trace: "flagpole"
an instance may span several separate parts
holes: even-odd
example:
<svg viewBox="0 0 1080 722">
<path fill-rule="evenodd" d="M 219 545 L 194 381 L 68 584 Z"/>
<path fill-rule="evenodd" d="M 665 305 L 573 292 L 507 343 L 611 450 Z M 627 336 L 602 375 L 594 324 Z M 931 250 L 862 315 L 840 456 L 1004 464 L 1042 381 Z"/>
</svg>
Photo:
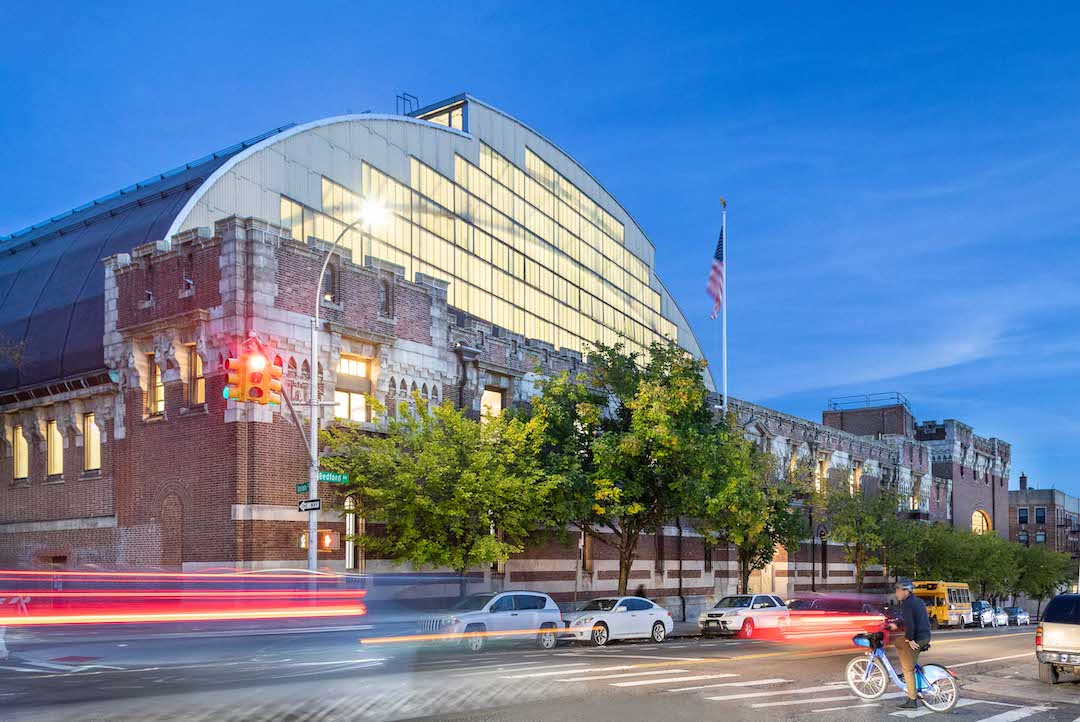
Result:
<svg viewBox="0 0 1080 722">
<path fill-rule="evenodd" d="M 722 275 L 723 273 L 722 285 L 723 291 L 721 324 L 722 328 L 721 353 L 723 410 L 726 416 L 729 408 L 728 399 L 728 373 L 727 350 L 727 309 L 730 292 L 727 282 L 727 269 L 729 263 L 727 249 L 728 238 L 726 230 L 726 201 L 721 197 L 722 211 L 723 265 Z"/>
</svg>

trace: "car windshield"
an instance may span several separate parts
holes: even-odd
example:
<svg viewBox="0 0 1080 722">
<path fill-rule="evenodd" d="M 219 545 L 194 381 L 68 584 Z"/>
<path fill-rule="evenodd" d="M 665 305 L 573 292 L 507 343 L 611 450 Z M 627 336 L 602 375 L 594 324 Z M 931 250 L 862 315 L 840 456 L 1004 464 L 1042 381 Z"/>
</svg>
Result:
<svg viewBox="0 0 1080 722">
<path fill-rule="evenodd" d="M 465 597 L 452 607 L 453 610 L 462 611 L 477 611 L 483 608 L 495 595 L 491 594 L 473 594 Z"/>
<path fill-rule="evenodd" d="M 580 611 L 610 611 L 615 608 L 619 600 L 614 598 L 610 599 L 595 599 L 590 601 L 584 605 Z"/>
<path fill-rule="evenodd" d="M 1080 624 L 1080 595 L 1061 595 L 1051 600 L 1045 611 L 1043 621 L 1047 623 Z"/>
<path fill-rule="evenodd" d="M 752 599 L 750 596 L 734 596 L 721 599 L 714 607 L 715 609 L 734 608 L 745 608 L 750 607 Z"/>
</svg>

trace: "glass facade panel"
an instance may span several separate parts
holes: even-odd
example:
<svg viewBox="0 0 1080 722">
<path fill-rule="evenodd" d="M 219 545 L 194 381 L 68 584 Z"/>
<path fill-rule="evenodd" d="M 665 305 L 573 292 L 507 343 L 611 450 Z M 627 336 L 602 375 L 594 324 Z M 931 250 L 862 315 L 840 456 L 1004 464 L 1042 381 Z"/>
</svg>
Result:
<svg viewBox="0 0 1080 722">
<path fill-rule="evenodd" d="M 335 410 L 334 415 L 337 419 L 353 421 L 358 423 L 366 421 L 366 400 L 364 394 L 344 391 L 335 391 Z"/>
<path fill-rule="evenodd" d="M 590 342 L 624 343 L 630 351 L 643 352 L 652 341 L 664 338 L 677 342 L 677 325 L 660 315 L 660 294 L 650 286 L 651 268 L 623 245 L 625 226 L 528 148 L 524 170 L 482 143 L 479 167 L 459 155 L 454 158 L 454 179 L 448 178 L 416 158 L 411 158 L 409 185 L 403 184 L 366 162 L 362 166 L 363 197 L 384 205 L 392 214 L 392 221 L 362 234 L 347 234 L 354 261 L 362 264 L 366 255 L 403 265 L 408 279 L 417 271 L 448 282 L 448 304 L 516 333 L 582 353 Z M 324 177 L 321 212 L 281 197 L 281 226 L 292 230 L 294 238 L 332 240 L 359 212 L 362 195 Z"/>
</svg>

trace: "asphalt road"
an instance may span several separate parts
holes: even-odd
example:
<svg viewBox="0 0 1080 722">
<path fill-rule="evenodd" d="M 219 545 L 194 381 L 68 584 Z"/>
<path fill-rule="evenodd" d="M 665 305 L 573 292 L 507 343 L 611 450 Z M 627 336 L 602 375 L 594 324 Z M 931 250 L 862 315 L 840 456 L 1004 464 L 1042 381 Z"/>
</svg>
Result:
<svg viewBox="0 0 1080 722">
<path fill-rule="evenodd" d="M 359 629 L 341 628 L 325 631 L 252 634 L 250 630 L 213 630 L 176 636 L 136 635 L 98 640 L 91 635 L 38 638 L 23 633 L 7 640 L 12 656 L 0 662 L 0 720 L 126 720 L 253 721 L 445 719 L 460 720 L 616 720 L 791 719 L 828 721 L 912 718 L 930 713 L 895 710 L 901 691 L 895 690 L 869 706 L 853 696 L 844 683 L 844 666 L 859 651 L 842 643 L 810 647 L 781 642 L 676 638 L 664 643 L 615 643 L 603 649 L 565 645 L 546 652 L 527 645 L 495 645 L 479 654 L 403 643 L 361 644 Z M 957 721 L 1012 722 L 1019 720 L 1080 721 L 1080 680 L 1051 687 L 1038 683 L 1033 652 L 1034 627 L 939 633 L 924 660 L 948 664 L 961 677 L 961 704 L 949 716 Z"/>
</svg>

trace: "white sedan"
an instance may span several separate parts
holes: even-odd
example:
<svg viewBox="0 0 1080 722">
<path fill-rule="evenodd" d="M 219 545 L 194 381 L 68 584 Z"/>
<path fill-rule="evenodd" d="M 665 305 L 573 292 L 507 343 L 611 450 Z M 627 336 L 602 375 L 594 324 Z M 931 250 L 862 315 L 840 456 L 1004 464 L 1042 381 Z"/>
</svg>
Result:
<svg viewBox="0 0 1080 722">
<path fill-rule="evenodd" d="M 711 608 L 702 613 L 699 618 L 699 627 L 703 635 L 716 634 L 737 634 L 744 638 L 753 638 L 762 630 L 775 629 L 784 625 L 789 615 L 789 610 L 781 599 L 773 595 L 762 594 L 752 595 L 747 594 L 724 597 Z"/>
<path fill-rule="evenodd" d="M 670 612 L 649 600 L 639 597 L 611 597 L 594 599 L 585 604 L 580 610 L 562 615 L 565 625 L 564 633 L 578 641 L 587 641 L 596 646 L 603 646 L 614 639 L 650 639 L 655 642 L 663 642 L 673 629 L 673 622 Z"/>
</svg>

